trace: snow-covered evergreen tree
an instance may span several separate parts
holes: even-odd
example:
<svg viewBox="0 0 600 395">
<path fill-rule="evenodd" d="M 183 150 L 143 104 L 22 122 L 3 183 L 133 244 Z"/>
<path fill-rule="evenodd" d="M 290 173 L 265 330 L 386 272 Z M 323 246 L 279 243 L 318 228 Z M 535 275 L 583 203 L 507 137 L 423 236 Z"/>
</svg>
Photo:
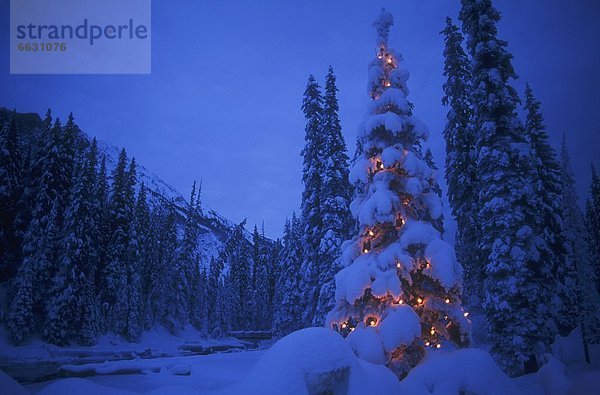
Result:
<svg viewBox="0 0 600 395">
<path fill-rule="evenodd" d="M 94 140 L 86 157 L 81 159 L 76 171 L 69 205 L 65 211 L 58 270 L 54 277 L 44 331 L 44 339 L 52 344 L 65 345 L 71 338 L 84 345 L 93 344 L 98 333 L 98 307 L 96 303 L 94 282 L 98 259 L 96 247 L 97 229 L 94 207 L 94 188 L 96 180 L 97 147 Z"/>
<path fill-rule="evenodd" d="M 187 315 L 189 322 L 199 329 L 202 329 L 204 317 L 203 318 L 204 300 L 204 288 L 205 284 L 202 278 L 202 273 L 200 269 L 200 257 L 197 250 L 198 242 L 198 231 L 197 222 L 200 215 L 199 208 L 200 207 L 199 194 L 196 190 L 196 182 L 194 181 L 192 188 L 187 214 L 181 246 L 180 260 L 187 284 L 185 291 L 187 310 Z"/>
<path fill-rule="evenodd" d="M 264 236 L 259 233 L 256 225 L 253 232 L 252 263 L 253 261 L 252 282 L 252 286 L 251 291 L 254 305 L 253 312 L 253 329 L 260 330 L 269 330 L 272 326 L 271 305 L 269 283 L 269 267 L 272 263 L 269 260 L 269 249 Z"/>
<path fill-rule="evenodd" d="M 592 178 L 590 188 L 590 197 L 586 203 L 586 220 L 589 233 L 589 242 L 591 250 L 594 271 L 596 278 L 596 286 L 598 291 L 600 292 L 600 178 L 593 163 L 591 167 Z"/>
<path fill-rule="evenodd" d="M 476 179 L 475 137 L 470 125 L 471 117 L 471 108 L 469 100 L 471 88 L 471 75 L 469 61 L 462 45 L 463 37 L 458 28 L 448 16 L 445 29 L 441 32 L 445 35 L 444 64 L 444 74 L 446 81 L 443 86 L 444 92 L 442 103 L 448 107 L 444 136 L 446 143 L 446 160 L 445 175 L 448 188 L 448 197 L 457 226 L 455 241 L 455 247 L 458 260 L 464 268 L 464 293 L 467 304 L 473 308 L 480 306 L 482 300 L 483 262 L 477 254 L 478 227 L 477 222 L 477 197 L 478 191 Z"/>
<path fill-rule="evenodd" d="M 99 291 L 103 287 L 104 275 L 106 269 L 108 249 L 110 241 L 109 205 L 109 188 L 106 163 L 106 157 L 104 154 L 100 161 L 100 165 L 95 188 L 96 192 L 95 196 L 96 200 L 98 221 L 99 237 L 97 244 L 98 252 L 98 268 L 95 279 L 96 287 Z M 105 331 L 105 326 L 101 324 L 101 331 Z M 102 324 L 106 324 L 105 320 Z"/>
<path fill-rule="evenodd" d="M 49 110 L 43 124 L 44 134 L 48 136 L 44 149 L 37 152 L 38 156 L 34 160 L 32 173 L 38 176 L 29 187 L 29 191 L 24 198 L 25 202 L 32 205 L 31 213 L 26 232 L 23 234 L 22 253 L 23 260 L 13 287 L 11 305 L 9 310 L 8 325 L 10 336 L 17 343 L 24 342 L 34 330 L 32 317 L 36 315 L 45 316 L 47 309 L 47 303 L 50 298 L 49 291 L 57 266 L 58 243 L 63 213 L 67 205 L 72 177 L 72 171 L 74 160 L 72 147 L 67 145 L 74 144 L 74 139 L 65 134 L 75 132 L 72 115 L 69 116 L 68 128 L 64 129 L 58 119 L 53 124 Z M 20 273 L 26 278 L 19 278 Z"/>
<path fill-rule="evenodd" d="M 268 329 L 272 330 L 274 326 L 275 315 L 278 292 L 277 288 L 277 284 L 282 272 L 281 262 L 283 250 L 283 244 L 281 239 L 277 239 L 270 250 L 267 259 L 268 264 L 267 266 L 268 292 L 270 324 Z"/>
<path fill-rule="evenodd" d="M 303 163 L 303 174 L 302 178 L 304 189 L 302 196 L 301 213 L 304 229 L 301 242 L 303 247 L 302 278 L 302 284 L 299 284 L 304 294 L 303 303 L 305 307 L 301 319 L 304 326 L 309 326 L 312 322 L 318 301 L 320 290 L 318 284 L 322 259 L 320 246 L 323 235 L 322 197 L 323 153 L 323 142 L 322 123 L 323 103 L 320 88 L 313 75 L 310 74 L 304 94 L 302 106 L 306 121 L 305 134 L 305 146 L 302 151 Z"/>
<path fill-rule="evenodd" d="M 234 295 L 232 292 L 230 280 L 230 276 L 228 275 L 219 280 L 215 301 L 215 307 L 213 313 L 209 318 L 209 322 L 210 334 L 215 337 L 219 337 L 226 336 L 231 329 L 240 330 L 236 327 L 232 327 L 234 318 L 230 309 L 234 302 Z"/>
<path fill-rule="evenodd" d="M 305 304 L 301 269 L 303 252 L 302 241 L 303 225 L 294 212 L 291 221 L 287 221 L 284 228 L 283 243 L 283 247 L 280 260 L 281 273 L 277 281 L 274 305 L 273 331 L 276 336 L 284 336 L 296 330 L 303 328 L 302 315 Z"/>
<path fill-rule="evenodd" d="M 572 262 L 565 259 L 565 244 L 562 235 L 562 218 L 563 214 L 561 202 L 562 190 L 562 176 L 556 153 L 549 143 L 540 109 L 541 105 L 534 95 L 531 87 L 527 83 L 525 93 L 525 103 L 526 117 L 525 130 L 531 146 L 534 163 L 534 171 L 532 178 L 538 201 L 537 207 L 538 213 L 537 217 L 538 227 L 535 231 L 545 240 L 546 248 L 538 248 L 540 263 L 552 265 L 556 287 L 553 287 L 556 300 L 552 302 L 555 307 L 554 318 L 561 335 L 566 336 L 578 325 L 577 288 L 577 275 L 575 267 Z"/>
<path fill-rule="evenodd" d="M 110 213 L 109 222 L 110 242 L 107 253 L 107 262 L 104 268 L 101 300 L 110 329 L 116 333 L 123 334 L 128 330 L 129 298 L 128 277 L 130 273 L 128 269 L 129 247 L 131 232 L 130 228 L 132 217 L 133 201 L 130 200 L 132 195 L 130 177 L 127 167 L 128 163 L 126 152 L 122 149 L 116 166 L 112 175 L 112 185 L 110 199 Z"/>
<path fill-rule="evenodd" d="M 220 318 L 223 313 L 222 308 L 219 304 L 224 302 L 218 298 L 220 298 L 221 294 L 222 281 L 223 263 L 220 259 L 211 258 L 207 280 L 207 298 L 206 302 L 207 306 L 207 310 L 208 330 L 209 334 L 214 335 L 221 334 L 221 322 Z"/>
<path fill-rule="evenodd" d="M 155 265 L 152 269 L 152 277 L 151 298 L 153 302 L 153 313 L 154 321 L 161 324 L 172 332 L 177 331 L 186 311 L 176 304 L 184 298 L 181 292 L 185 288 L 179 288 L 178 283 L 181 279 L 177 264 L 178 256 L 177 252 L 178 244 L 178 239 L 176 223 L 176 211 L 172 201 L 161 202 L 156 214 L 155 225 L 157 229 L 157 242 L 158 250 Z"/>
<path fill-rule="evenodd" d="M 349 204 L 352 197 L 352 191 L 348 178 L 348 164 L 349 160 L 338 114 L 339 108 L 337 98 L 336 78 L 331 65 L 326 78 L 321 124 L 322 145 L 321 203 L 322 226 L 319 259 L 320 265 L 316 286 L 321 287 L 314 317 L 312 322 L 312 326 L 323 326 L 326 314 L 334 307 L 334 275 L 340 269 L 338 261 L 341 251 L 342 242 L 350 237 L 350 232 L 353 228 L 354 224 L 349 208 Z"/>
<path fill-rule="evenodd" d="M 467 39 L 467 47 L 471 56 L 473 125 L 476 136 L 479 221 L 481 232 L 479 245 L 485 264 L 485 309 L 493 354 L 504 369 L 511 375 L 536 370 L 539 358 L 547 353 L 556 331 L 552 321 L 547 318 L 552 315 L 552 302 L 554 284 L 553 265 L 540 261 L 540 252 L 548 247 L 538 231 L 537 195 L 530 176 L 535 172 L 530 145 L 516 112 L 519 99 L 516 91 L 510 84 L 510 80 L 516 78 L 511 55 L 506 49 L 507 43 L 497 38 L 496 24 L 501 16 L 489 0 L 462 0 L 460 16 Z"/>
<path fill-rule="evenodd" d="M 600 343 L 600 296 L 596 287 L 596 277 L 590 252 L 589 237 L 585 225 L 584 216 L 579 206 L 576 191 L 576 185 L 566 141 L 566 137 L 563 134 L 560 157 L 562 192 L 561 199 L 563 217 L 562 237 L 565 242 L 566 252 L 565 258 L 567 267 L 574 267 L 576 271 L 576 284 L 577 300 L 573 301 L 573 307 L 578 312 L 577 319 L 581 324 L 583 336 L 585 343 L 596 344 Z"/>
<path fill-rule="evenodd" d="M 245 220 L 234 227 L 226 242 L 220 258 L 223 262 L 223 266 L 229 268 L 229 272 L 225 284 L 229 293 L 229 302 L 226 310 L 230 317 L 231 330 L 242 330 L 251 329 L 252 323 L 252 311 L 251 266 L 252 264 L 250 246 L 244 235 L 244 227 L 246 222 Z"/>
<path fill-rule="evenodd" d="M 133 252 L 133 266 L 140 276 L 140 293 L 142 297 L 140 309 L 140 322 L 142 329 L 150 329 L 152 324 L 151 303 L 150 299 L 152 287 L 152 270 L 155 266 L 156 260 L 156 243 L 155 230 L 153 226 L 151 214 L 147 199 L 147 189 L 143 182 L 141 183 L 137 197 L 133 217 L 133 225 L 132 225 L 136 248 Z"/>
<path fill-rule="evenodd" d="M 16 222 L 20 208 L 19 203 L 23 194 L 23 158 L 21 145 L 16 123 L 16 111 L 13 111 L 10 123 L 0 131 L 0 256 L 0 283 L 14 277 L 19 266 L 21 242 L 18 227 Z"/>
<path fill-rule="evenodd" d="M 347 337 L 356 354 L 369 362 L 387 365 L 401 378 L 425 356 L 425 347 L 438 348 L 451 344 L 465 346 L 469 342 L 467 313 L 462 310 L 460 297 L 462 269 L 456 261 L 453 247 L 441 239 L 441 235 L 434 225 L 442 213 L 441 200 L 436 187 L 435 172 L 427 163 L 421 149 L 422 142 L 428 137 L 428 130 L 412 113 L 412 105 L 407 99 L 408 89 L 406 84 L 409 74 L 398 65 L 403 58 L 388 46 L 389 29 L 393 23 L 392 14 L 383 10 L 374 24 L 377 31 L 376 58 L 370 63 L 368 88 L 372 99 L 361 137 L 364 154 L 353 166 L 350 176 L 360 192 L 351 204 L 351 208 L 360 225 L 360 233 L 344 246 L 342 261 L 346 267 L 336 275 L 336 307 L 328 316 L 328 325 Z"/>
</svg>

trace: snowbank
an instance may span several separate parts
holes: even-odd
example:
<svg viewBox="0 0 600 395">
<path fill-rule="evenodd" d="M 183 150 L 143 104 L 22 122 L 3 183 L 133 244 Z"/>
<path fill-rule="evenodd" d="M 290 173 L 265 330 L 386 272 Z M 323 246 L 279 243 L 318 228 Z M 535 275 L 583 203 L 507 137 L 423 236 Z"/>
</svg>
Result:
<svg viewBox="0 0 600 395">
<path fill-rule="evenodd" d="M 77 378 L 69 378 L 67 379 L 59 380 L 49 385 L 38 392 L 37 395 L 78 395 L 82 394 L 89 395 L 102 395 L 106 394 L 117 395 L 130 395 L 135 393 L 133 392 L 108 387 L 97 384 L 89 380 Z"/>
<path fill-rule="evenodd" d="M 396 378 L 387 368 L 362 362 L 355 356 L 349 344 L 337 332 L 324 328 L 307 328 L 288 335 L 275 344 L 257 363 L 246 378 L 221 392 L 227 394 L 302 394 L 317 393 L 366 394 L 398 394 L 399 384 Z"/>
<path fill-rule="evenodd" d="M 9 376 L 0 369 L 0 388 L 1 392 L 5 394 L 16 395 L 23 395 L 29 393 L 24 388 L 11 377 Z"/>
<path fill-rule="evenodd" d="M 412 370 L 409 374 L 401 383 L 401 392 L 407 394 L 442 394 L 455 395 L 461 393 L 466 393 L 491 395 L 516 394 L 520 393 L 513 383 L 500 369 L 490 355 L 480 349 L 464 349 L 448 352 L 432 352 L 428 354 L 423 362 Z"/>
<path fill-rule="evenodd" d="M 546 364 L 544 364 L 536 374 L 536 378 L 539 384 L 544 387 L 546 395 L 563 395 L 567 394 L 571 385 L 566 373 L 566 367 L 559 361 L 555 358 L 551 357 Z"/>
</svg>

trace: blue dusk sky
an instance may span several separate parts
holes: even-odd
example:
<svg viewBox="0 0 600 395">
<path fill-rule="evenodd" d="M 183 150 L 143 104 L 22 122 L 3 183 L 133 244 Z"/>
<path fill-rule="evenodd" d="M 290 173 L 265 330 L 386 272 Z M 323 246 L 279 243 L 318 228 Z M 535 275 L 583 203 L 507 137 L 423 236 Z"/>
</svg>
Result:
<svg viewBox="0 0 600 395">
<path fill-rule="evenodd" d="M 322 84 L 329 65 L 333 66 L 338 79 L 340 116 L 350 155 L 368 100 L 366 89 L 366 67 L 375 53 L 375 32 L 371 25 L 382 5 L 392 12 L 395 20 L 389 44 L 404 56 L 403 67 L 410 71 L 410 99 L 415 105 L 415 112 L 428 126 L 432 135 L 429 141 L 442 178 L 445 146 L 442 135 L 446 110 L 440 102 L 442 96 L 443 38 L 439 34 L 446 16 L 457 18 L 460 0 L 328 1 L 152 1 L 152 73 L 148 75 L 9 75 L 9 0 L 1 0 L 0 105 L 20 111 L 43 113 L 50 107 L 62 120 L 72 111 L 79 126 L 91 136 L 125 149 L 137 160 L 187 196 L 193 180 L 203 179 L 203 203 L 236 222 L 248 217 L 249 228 L 264 221 L 268 236 L 279 237 L 286 216 L 299 209 L 301 190 L 301 150 L 303 146 L 304 120 L 300 106 L 308 75 L 313 73 Z M 499 37 L 508 41 L 519 78 L 514 84 L 521 94 L 528 81 L 541 103 L 552 144 L 558 148 L 562 132 L 567 135 L 581 199 L 587 195 L 592 160 L 598 166 L 600 110 L 600 3 L 593 1 L 553 0 L 496 0 L 495 5 L 504 16 L 499 25 Z"/>
</svg>

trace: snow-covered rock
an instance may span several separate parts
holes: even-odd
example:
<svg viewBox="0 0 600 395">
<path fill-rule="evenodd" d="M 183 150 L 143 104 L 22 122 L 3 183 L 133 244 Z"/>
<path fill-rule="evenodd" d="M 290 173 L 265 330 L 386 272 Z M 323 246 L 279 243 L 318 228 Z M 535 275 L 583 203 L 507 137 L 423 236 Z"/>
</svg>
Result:
<svg viewBox="0 0 600 395">
<path fill-rule="evenodd" d="M 355 356 L 349 344 L 337 332 L 323 328 L 308 328 L 293 333 L 278 341 L 257 363 L 246 378 L 230 387 L 224 389 L 221 393 L 232 394 L 311 394 L 315 393 L 366 394 L 396 394 L 400 391 L 397 379 L 387 368 L 362 362 Z"/>
<path fill-rule="evenodd" d="M 411 371 L 407 377 L 401 382 L 401 389 L 403 394 L 440 394 L 454 395 L 464 393 L 486 395 L 492 395 L 517 394 L 522 393 L 508 377 L 503 373 L 489 354 L 479 349 L 463 349 L 449 352 L 430 352 L 423 362 Z"/>
</svg>

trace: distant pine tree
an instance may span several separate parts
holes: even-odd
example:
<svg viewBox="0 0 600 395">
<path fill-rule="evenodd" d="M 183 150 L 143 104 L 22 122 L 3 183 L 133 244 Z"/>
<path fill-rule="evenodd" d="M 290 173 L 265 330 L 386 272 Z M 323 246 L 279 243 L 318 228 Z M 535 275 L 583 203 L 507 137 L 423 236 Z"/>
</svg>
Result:
<svg viewBox="0 0 600 395">
<path fill-rule="evenodd" d="M 152 268 L 155 267 L 157 246 L 155 230 L 153 226 L 151 214 L 147 199 L 147 188 L 143 182 L 140 186 L 134 211 L 133 226 L 134 237 L 136 241 L 136 248 L 134 252 L 133 263 L 134 268 L 140 274 L 140 292 L 142 299 L 140 317 L 141 325 L 143 329 L 150 329 L 152 323 L 151 304 Z"/>
<path fill-rule="evenodd" d="M 94 343 L 98 332 L 98 308 L 95 297 L 94 279 L 97 266 L 97 252 L 95 242 L 97 234 L 97 226 L 95 222 L 94 199 L 95 176 L 97 157 L 97 148 L 94 140 L 87 156 L 81 160 L 75 175 L 69 206 L 65 212 L 63 225 L 59 268 L 53 279 L 49 308 L 44 331 L 44 339 L 52 344 L 65 345 L 69 339 L 74 339 L 81 344 L 90 345 Z"/>
<path fill-rule="evenodd" d="M 229 298 L 229 305 L 227 310 L 230 317 L 231 329 L 238 330 L 244 330 L 251 329 L 252 323 L 252 314 L 251 263 L 251 252 L 249 248 L 249 244 L 245 238 L 244 233 L 244 228 L 246 221 L 244 220 L 233 228 L 226 242 L 220 257 L 224 264 L 224 266 L 229 268 L 226 284 L 230 293 Z"/>
<path fill-rule="evenodd" d="M 264 236 L 259 233 L 255 225 L 253 233 L 252 260 L 253 264 L 252 281 L 252 286 L 251 291 L 254 305 L 253 312 L 254 317 L 252 329 L 261 330 L 268 330 L 272 327 L 271 307 L 271 303 L 269 295 L 269 260 L 269 249 Z"/>
<path fill-rule="evenodd" d="M 129 299 L 128 279 L 129 273 L 127 264 L 131 232 L 130 228 L 132 217 L 132 209 L 130 176 L 127 168 L 128 162 L 126 152 L 122 149 L 116 166 L 112 174 L 112 186 L 109 205 L 110 212 L 109 217 L 109 229 L 110 235 L 107 253 L 107 260 L 104 268 L 101 298 L 110 330 L 120 334 L 125 334 L 128 330 L 127 326 L 128 321 Z"/>
<path fill-rule="evenodd" d="M 303 249 L 302 244 L 302 236 L 303 228 L 301 222 L 293 212 L 291 221 L 286 222 L 283 238 L 283 248 L 280 259 L 281 273 L 277 281 L 275 299 L 273 331 L 276 336 L 284 336 L 296 330 L 303 328 L 302 316 L 305 304 L 303 286 L 303 280 L 301 270 Z"/>
<path fill-rule="evenodd" d="M 591 247 L 592 261 L 594 264 L 594 271 L 596 278 L 596 286 L 598 291 L 600 292 L 600 179 L 593 164 L 591 166 L 592 178 L 590 188 L 590 197 L 587 201 L 586 206 L 586 220 L 590 235 L 589 239 Z"/>
<path fill-rule="evenodd" d="M 158 215 L 158 249 L 156 266 L 153 268 L 152 279 L 153 287 L 152 296 L 155 307 L 155 319 L 173 333 L 174 333 L 180 328 L 186 312 L 185 305 L 180 305 L 179 302 L 184 302 L 185 298 L 185 290 L 180 282 L 186 279 L 181 277 L 180 267 L 177 262 L 178 258 L 177 254 L 179 242 L 177 234 L 176 219 L 176 213 L 173 201 L 163 203 L 160 209 Z"/>
<path fill-rule="evenodd" d="M 281 239 L 277 239 L 270 250 L 267 260 L 268 295 L 269 307 L 270 325 L 268 329 L 272 331 L 274 326 L 275 314 L 277 307 L 277 299 L 278 295 L 277 284 L 278 280 L 281 275 L 282 267 L 281 263 L 283 251 L 283 244 Z"/>
<path fill-rule="evenodd" d="M 17 219 L 21 208 L 19 204 L 24 192 L 23 177 L 23 158 L 19 134 L 16 124 L 16 113 L 14 110 L 10 122 L 6 128 L 2 128 L 0 136 L 0 283 L 14 277 L 17 271 L 21 254 L 21 243 Z"/>
<path fill-rule="evenodd" d="M 187 314 L 189 322 L 199 329 L 203 328 L 204 291 L 205 283 L 202 278 L 200 257 L 197 249 L 199 236 L 198 231 L 197 222 L 200 216 L 199 195 L 196 194 L 196 182 L 194 182 L 191 191 L 186 220 L 184 227 L 184 233 L 181 245 L 180 262 L 182 263 L 187 283 L 186 296 Z"/>
<path fill-rule="evenodd" d="M 217 322 L 217 318 L 221 313 L 219 303 L 223 303 L 219 299 L 222 282 L 223 261 L 211 257 L 207 280 L 207 297 L 206 301 L 207 309 L 207 318 L 208 322 L 207 325 L 209 334 L 213 334 L 220 333 L 221 328 L 219 322 Z"/>
<path fill-rule="evenodd" d="M 594 270 L 592 257 L 589 243 L 589 234 L 586 228 L 583 214 L 577 202 L 575 178 L 572 169 L 565 136 L 563 136 L 560 154 L 561 178 L 562 188 L 561 201 L 563 217 L 562 237 L 565 241 L 566 253 L 566 266 L 576 268 L 576 294 L 578 299 L 571 302 L 572 306 L 564 306 L 577 311 L 577 322 L 581 323 L 586 355 L 589 364 L 589 352 L 587 344 L 600 344 L 600 296 L 596 287 L 596 274 Z"/>
<path fill-rule="evenodd" d="M 25 317 L 47 316 L 48 302 L 52 297 L 49 293 L 57 267 L 59 244 L 59 233 L 62 226 L 62 220 L 70 195 L 75 150 L 74 135 L 77 130 L 71 113 L 66 129 L 62 127 L 58 118 L 50 129 L 52 120 L 49 111 L 43 123 L 44 131 L 48 136 L 44 149 L 38 151 L 31 172 L 38 177 L 28 186 L 29 191 L 24 195 L 23 202 L 32 206 L 26 231 L 23 236 L 22 251 L 23 262 L 19 271 L 25 278 L 20 278 L 18 273 L 11 293 L 12 297 L 8 320 L 9 333 L 15 342 L 22 343 L 34 332 L 33 320 Z"/>
</svg>

